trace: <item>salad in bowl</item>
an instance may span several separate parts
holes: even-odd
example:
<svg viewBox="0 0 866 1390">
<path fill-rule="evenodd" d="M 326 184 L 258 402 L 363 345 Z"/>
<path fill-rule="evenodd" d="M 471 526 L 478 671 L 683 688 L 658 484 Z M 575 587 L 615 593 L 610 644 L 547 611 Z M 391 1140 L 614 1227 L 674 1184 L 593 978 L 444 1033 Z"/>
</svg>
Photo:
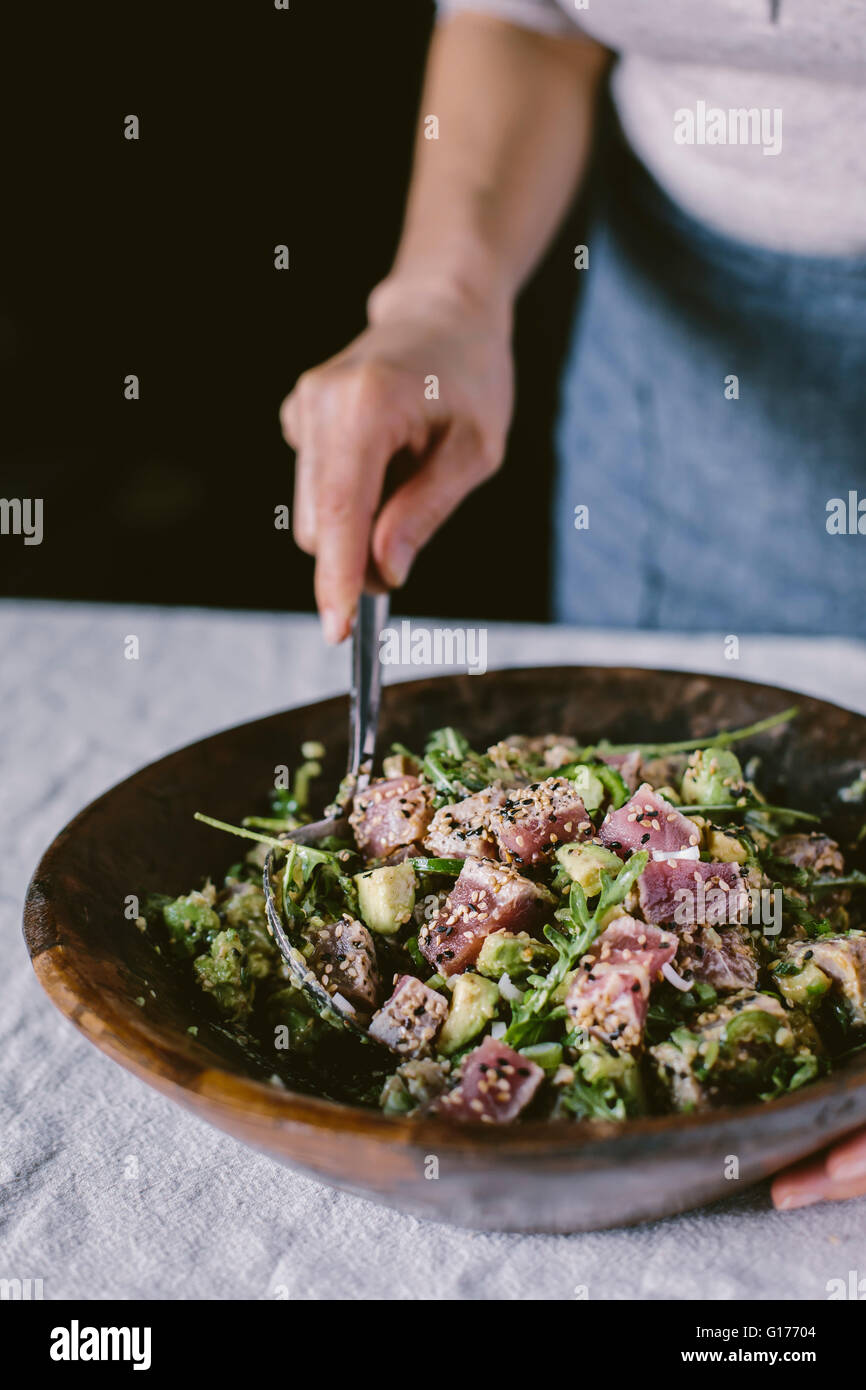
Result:
<svg viewBox="0 0 866 1390">
<path fill-rule="evenodd" d="M 136 924 L 160 951 L 175 957 L 227 1028 L 273 1052 L 275 1083 L 284 1056 L 307 1063 L 314 1088 L 339 1069 L 342 1096 L 393 1114 L 438 1115 L 459 1124 L 514 1125 L 526 1119 L 627 1121 L 635 1116 L 706 1110 L 740 1101 L 771 1100 L 825 1074 L 866 1042 L 866 941 L 861 872 L 808 811 L 766 802 L 757 761 L 740 763 L 737 743 L 795 715 L 790 709 L 757 725 L 700 740 L 628 746 L 582 743 L 572 735 L 508 736 L 480 751 L 450 726 L 433 732 L 421 750 L 394 744 L 378 776 L 360 789 L 344 781 L 333 806 L 347 813 L 351 836 L 304 846 L 291 837 L 307 820 L 323 748 L 307 743 L 291 785 L 275 791 L 269 813 L 233 827 L 202 813 L 200 819 L 254 843 L 223 875 L 179 897 L 150 895 Z M 279 950 L 267 918 L 267 887 L 287 936 L 316 989 L 304 989 Z"/>
</svg>

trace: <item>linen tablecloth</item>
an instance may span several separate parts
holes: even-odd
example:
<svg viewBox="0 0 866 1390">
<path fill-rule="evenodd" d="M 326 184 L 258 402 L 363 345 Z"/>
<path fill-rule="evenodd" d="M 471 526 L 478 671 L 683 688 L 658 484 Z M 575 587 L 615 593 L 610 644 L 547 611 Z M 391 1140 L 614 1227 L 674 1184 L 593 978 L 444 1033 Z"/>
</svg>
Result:
<svg viewBox="0 0 866 1390">
<path fill-rule="evenodd" d="M 766 1185 L 736 1194 L 713 1207 L 643 1227 L 566 1237 L 477 1234 L 422 1222 L 301 1178 L 190 1115 L 102 1056 L 52 1007 L 32 976 L 20 932 L 21 903 L 30 874 L 48 841 L 83 804 L 145 762 L 221 727 L 346 689 L 349 653 L 326 649 L 312 617 L 11 602 L 0 606 L 0 708 L 4 724 L 0 766 L 2 984 L 0 1011 L 0 1279 L 42 1279 L 45 1298 L 217 1299 L 575 1299 L 585 1286 L 589 1299 L 821 1299 L 829 1280 L 866 1272 L 866 1199 L 786 1213 L 772 1211 Z M 866 647 L 839 639 L 742 638 L 738 661 L 726 660 L 724 637 L 490 626 L 489 666 L 567 662 L 661 666 L 718 672 L 778 683 L 866 711 Z M 139 638 L 139 660 L 124 658 L 127 637 Z M 393 668 L 396 678 L 407 679 L 424 671 Z"/>
</svg>

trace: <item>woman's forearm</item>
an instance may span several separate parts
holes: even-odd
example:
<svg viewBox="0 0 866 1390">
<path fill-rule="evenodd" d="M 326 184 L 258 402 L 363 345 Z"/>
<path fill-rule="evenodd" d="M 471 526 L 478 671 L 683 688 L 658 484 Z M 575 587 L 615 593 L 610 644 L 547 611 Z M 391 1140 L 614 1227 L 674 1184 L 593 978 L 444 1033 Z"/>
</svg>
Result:
<svg viewBox="0 0 866 1390">
<path fill-rule="evenodd" d="M 457 300 L 491 311 L 509 312 L 515 294 L 547 246 L 587 165 L 600 80 L 610 55 L 591 40 L 542 36 L 489 18 L 466 13 L 439 25 L 432 41 L 419 124 L 412 181 L 403 232 L 392 272 L 370 297 L 370 318 L 374 322 L 408 299 Z M 431 116 L 438 121 L 438 138 L 427 138 Z"/>
</svg>

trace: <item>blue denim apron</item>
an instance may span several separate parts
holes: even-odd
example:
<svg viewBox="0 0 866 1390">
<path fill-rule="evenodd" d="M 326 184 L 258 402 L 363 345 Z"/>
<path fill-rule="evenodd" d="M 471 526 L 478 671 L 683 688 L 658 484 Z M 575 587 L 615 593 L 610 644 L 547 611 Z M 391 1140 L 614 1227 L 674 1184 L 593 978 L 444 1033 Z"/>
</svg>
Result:
<svg viewBox="0 0 866 1390">
<path fill-rule="evenodd" d="M 584 291 L 565 372 L 556 440 L 558 464 L 554 501 L 554 612 L 557 621 L 591 625 L 739 632 L 832 633 L 866 637 L 866 534 L 847 534 L 858 518 L 847 516 L 846 535 L 828 532 L 829 501 L 864 502 L 862 525 L 866 533 L 866 258 L 840 259 L 781 254 L 731 240 L 696 222 L 672 203 L 615 136 L 602 156 L 603 199 L 590 226 Z"/>
</svg>

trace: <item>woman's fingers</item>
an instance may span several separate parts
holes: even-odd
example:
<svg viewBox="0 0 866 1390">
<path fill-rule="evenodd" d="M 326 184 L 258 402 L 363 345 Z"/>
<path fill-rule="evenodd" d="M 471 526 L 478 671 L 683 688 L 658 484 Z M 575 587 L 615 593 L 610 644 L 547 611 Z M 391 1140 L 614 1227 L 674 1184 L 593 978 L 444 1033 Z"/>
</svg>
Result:
<svg viewBox="0 0 866 1390">
<path fill-rule="evenodd" d="M 315 509 L 311 478 L 313 472 L 312 445 L 302 451 L 301 444 L 303 435 L 301 378 L 292 392 L 283 402 L 280 409 L 280 421 L 283 437 L 287 444 L 295 450 L 294 491 L 292 514 L 292 524 L 295 541 L 301 549 L 310 555 L 315 553 Z"/>
<path fill-rule="evenodd" d="M 831 1178 L 837 1182 L 861 1182 L 862 1190 L 866 1192 L 866 1128 L 843 1140 L 830 1151 L 827 1160 L 827 1170 Z"/>
<path fill-rule="evenodd" d="M 866 1194 L 866 1131 L 861 1131 L 841 1144 L 816 1158 L 811 1158 L 781 1173 L 772 1184 L 772 1200 L 778 1209 L 790 1209 L 811 1205 L 820 1201 L 841 1200 Z"/>
<path fill-rule="evenodd" d="M 306 406 L 301 447 L 303 478 L 300 502 L 307 508 L 307 490 L 312 495 L 315 556 L 315 591 L 326 640 L 335 644 L 348 635 L 368 570 L 373 522 L 381 497 L 388 462 L 412 434 L 403 398 L 405 389 L 398 376 L 367 365 L 339 374 L 321 388 L 314 410 Z"/>
<path fill-rule="evenodd" d="M 297 448 L 300 429 L 299 419 L 300 413 L 299 389 L 300 380 L 294 389 L 282 402 L 279 414 L 281 429 L 284 440 L 293 448 Z"/>
<path fill-rule="evenodd" d="M 391 586 L 398 587 L 404 583 L 418 552 L 467 495 L 495 472 L 501 461 L 501 454 L 484 446 L 475 428 L 460 422 L 452 422 L 424 460 L 423 466 L 389 498 L 376 520 L 372 540 L 373 557 L 380 572 Z"/>
<path fill-rule="evenodd" d="M 296 452 L 292 523 L 295 540 L 299 547 L 310 555 L 315 553 L 316 536 L 315 513 L 315 502 L 312 481 L 314 474 L 314 465 L 312 451 Z"/>
<path fill-rule="evenodd" d="M 345 351 L 303 375 L 279 412 L 284 436 L 296 452 L 294 530 L 299 546 L 316 557 L 315 592 L 327 640 L 338 643 L 348 634 L 363 587 L 402 584 L 419 549 L 473 488 L 492 475 L 501 461 L 511 404 L 511 365 L 507 333 L 497 327 L 485 334 L 458 321 L 432 331 L 428 322 L 413 322 L 411 314 L 368 329 Z M 451 388 L 441 396 L 429 386 L 441 379 L 434 367 L 446 363 Z"/>
</svg>

